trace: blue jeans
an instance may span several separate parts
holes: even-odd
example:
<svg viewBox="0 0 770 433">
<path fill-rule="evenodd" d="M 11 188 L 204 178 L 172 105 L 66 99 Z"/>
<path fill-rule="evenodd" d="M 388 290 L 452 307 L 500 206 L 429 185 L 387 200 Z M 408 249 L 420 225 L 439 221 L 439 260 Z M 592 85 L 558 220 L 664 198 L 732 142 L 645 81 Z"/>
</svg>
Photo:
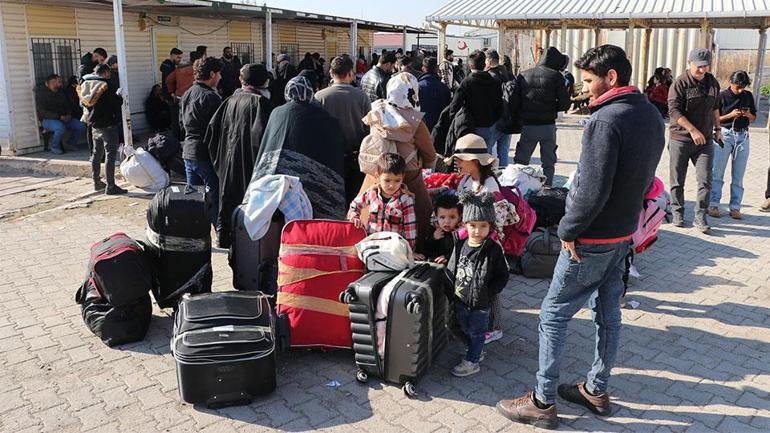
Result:
<svg viewBox="0 0 770 433">
<path fill-rule="evenodd" d="M 722 128 L 724 148 L 718 146 L 714 146 L 714 150 L 712 180 L 712 187 L 710 197 L 710 207 L 718 207 L 721 200 L 725 172 L 729 160 L 732 160 L 729 209 L 734 210 L 740 210 L 742 200 L 744 191 L 743 184 L 743 178 L 747 167 L 750 148 L 749 131 L 741 132 L 737 132 L 727 128 Z"/>
<path fill-rule="evenodd" d="M 70 130 L 71 134 L 67 142 L 68 147 L 73 147 L 79 143 L 82 132 L 86 129 L 86 125 L 75 117 L 66 122 L 55 119 L 43 119 L 41 123 L 44 129 L 52 132 L 53 136 L 51 142 L 51 149 L 55 149 L 62 150 L 61 141 L 67 129 Z"/>
<path fill-rule="evenodd" d="M 550 124 L 546 125 L 523 125 L 521 135 L 516 148 L 514 158 L 515 163 L 525 165 L 529 165 L 533 153 L 539 142 L 540 145 L 540 158 L 543 172 L 546 177 L 545 185 L 552 185 L 555 172 L 555 165 L 557 161 L 557 155 L 556 128 L 555 124 Z"/>
<path fill-rule="evenodd" d="M 479 360 L 484 345 L 485 334 L 489 320 L 490 309 L 480 310 L 471 310 L 463 303 L 458 300 L 455 304 L 455 309 L 456 319 L 461 330 L 468 338 L 468 348 L 465 359 L 476 364 Z"/>
<path fill-rule="evenodd" d="M 508 155 L 510 150 L 511 136 L 510 134 L 506 134 L 498 130 L 497 125 L 483 128 L 476 128 L 475 133 L 483 138 L 487 145 L 488 153 L 498 158 L 498 166 L 503 168 L 509 164 L 509 157 Z"/>
<path fill-rule="evenodd" d="M 212 205 L 212 224 L 216 225 L 216 221 L 219 210 L 218 206 L 219 198 L 219 181 L 213 165 L 210 161 L 202 161 L 185 159 L 184 161 L 187 184 L 193 186 L 205 185 Z"/>
<path fill-rule="evenodd" d="M 629 250 L 629 241 L 619 243 L 603 245 L 577 244 L 577 252 L 583 261 L 575 262 L 566 250 L 562 250 L 558 259 L 550 287 L 542 303 L 539 327 L 539 366 L 535 396 L 543 403 L 552 404 L 555 400 L 567 324 L 588 300 L 596 330 L 594 360 L 591 371 L 587 374 L 586 387 L 590 392 L 605 393 L 617 352 L 621 325 L 620 299 L 624 291 L 622 278 L 625 268 L 625 258 Z"/>
</svg>

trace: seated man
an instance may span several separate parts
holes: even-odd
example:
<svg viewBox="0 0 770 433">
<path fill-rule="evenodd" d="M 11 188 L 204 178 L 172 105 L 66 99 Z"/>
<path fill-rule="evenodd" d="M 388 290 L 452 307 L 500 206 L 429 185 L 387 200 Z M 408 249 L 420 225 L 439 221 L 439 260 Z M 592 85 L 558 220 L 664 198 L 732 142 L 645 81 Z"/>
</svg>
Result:
<svg viewBox="0 0 770 433">
<path fill-rule="evenodd" d="M 65 153 L 61 143 L 63 137 L 66 130 L 70 130 L 71 134 L 67 142 L 68 147 L 73 147 L 78 144 L 82 133 L 86 127 L 80 120 L 72 117 L 70 113 L 70 108 L 65 93 L 61 90 L 62 84 L 60 76 L 56 74 L 51 74 L 46 78 L 45 85 L 38 88 L 36 94 L 36 104 L 37 112 L 43 128 L 53 133 L 53 137 L 51 141 L 51 152 L 58 154 Z"/>
</svg>

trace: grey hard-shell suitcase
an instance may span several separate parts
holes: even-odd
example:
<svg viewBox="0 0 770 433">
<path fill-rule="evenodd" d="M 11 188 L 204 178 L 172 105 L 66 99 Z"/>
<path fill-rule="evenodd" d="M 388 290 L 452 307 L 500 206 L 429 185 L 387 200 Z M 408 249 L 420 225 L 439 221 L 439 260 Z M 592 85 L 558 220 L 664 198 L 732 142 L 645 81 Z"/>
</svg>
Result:
<svg viewBox="0 0 770 433">
<path fill-rule="evenodd" d="M 244 209 L 240 206 L 235 209 L 232 217 L 233 239 L 228 256 L 229 264 L 233 271 L 233 287 L 238 290 L 251 291 L 259 290 L 268 295 L 275 296 L 277 292 L 277 261 L 280 245 L 280 237 L 283 226 L 283 218 L 280 214 L 272 220 L 265 236 L 256 241 L 252 240 L 243 224 L 244 216 Z"/>
<path fill-rule="evenodd" d="M 441 266 L 429 263 L 422 263 L 404 274 L 382 273 L 370 273 L 352 283 L 346 291 L 341 294 L 342 300 L 349 305 L 355 360 L 359 369 L 355 378 L 362 383 L 366 383 L 370 374 L 392 383 L 403 384 L 403 392 L 410 397 L 417 393 L 414 384 L 426 371 L 447 342 L 446 318 L 447 302 L 445 291 L 448 281 Z M 375 313 L 380 292 L 394 278 L 400 279 L 392 291 L 387 314 L 384 359 L 381 359 L 377 351 L 377 343 Z"/>
</svg>

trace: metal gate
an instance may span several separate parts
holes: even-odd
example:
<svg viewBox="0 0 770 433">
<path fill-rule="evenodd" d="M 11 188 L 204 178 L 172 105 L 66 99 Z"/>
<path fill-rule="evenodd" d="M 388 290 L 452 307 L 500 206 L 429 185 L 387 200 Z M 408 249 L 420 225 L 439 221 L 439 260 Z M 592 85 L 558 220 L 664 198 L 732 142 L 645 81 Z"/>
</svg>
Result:
<svg viewBox="0 0 770 433">
<path fill-rule="evenodd" d="M 80 61 L 81 54 L 80 39 L 56 38 L 31 38 L 32 55 L 35 81 L 36 85 L 44 83 L 46 77 L 52 74 L 56 74 L 60 75 L 65 83 L 71 76 L 76 75 Z"/>
</svg>

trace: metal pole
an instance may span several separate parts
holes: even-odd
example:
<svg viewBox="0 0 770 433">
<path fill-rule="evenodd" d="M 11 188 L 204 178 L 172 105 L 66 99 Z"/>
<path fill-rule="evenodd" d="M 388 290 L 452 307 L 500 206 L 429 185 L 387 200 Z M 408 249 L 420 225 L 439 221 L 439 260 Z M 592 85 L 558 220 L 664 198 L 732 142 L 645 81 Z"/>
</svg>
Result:
<svg viewBox="0 0 770 433">
<path fill-rule="evenodd" d="M 767 28 L 763 28 L 759 30 L 760 34 L 759 44 L 757 56 L 757 62 L 754 77 L 753 90 L 753 94 L 755 101 L 755 105 L 758 105 L 759 93 L 762 82 L 765 57 L 765 53 L 767 46 Z"/>
<path fill-rule="evenodd" d="M 357 40 L 358 36 L 357 27 L 357 20 L 354 19 L 351 23 L 350 32 L 350 55 L 354 62 L 355 63 L 358 57 L 357 50 Z"/>
<path fill-rule="evenodd" d="M 124 145 L 133 147 L 132 131 L 129 100 L 126 53 L 124 34 L 124 27 L 122 5 L 122 0 L 113 0 L 113 10 L 115 33 L 116 47 L 118 59 L 119 83 L 123 99 L 122 110 L 122 118 L 124 138 Z"/>
<path fill-rule="evenodd" d="M 402 49 L 404 53 L 405 54 L 407 50 L 407 33 L 406 28 L 404 25 L 402 32 L 403 37 L 402 44 Z"/>
<path fill-rule="evenodd" d="M 701 23 L 700 34 L 700 43 L 701 47 L 706 48 L 710 50 L 711 48 L 709 41 L 710 31 L 710 27 L 708 19 L 703 19 Z"/>
<path fill-rule="evenodd" d="M 600 46 L 601 40 L 601 28 L 598 28 L 598 27 L 594 29 L 594 47 L 596 47 Z"/>
<path fill-rule="evenodd" d="M 506 26 L 502 23 L 498 23 L 498 45 L 497 49 L 500 55 L 503 56 L 507 54 L 506 49 L 507 49 L 506 44 L 505 36 L 506 30 Z"/>
<path fill-rule="evenodd" d="M 273 67 L 273 60 L 272 56 L 273 50 L 273 43 L 272 36 L 273 38 L 272 23 L 272 13 L 270 9 L 266 9 L 265 16 L 265 63 L 267 71 L 272 71 Z"/>
<path fill-rule="evenodd" d="M 567 35 L 568 31 L 566 23 L 562 23 L 561 29 L 560 32 L 560 51 L 565 54 L 568 53 L 567 40 Z"/>
</svg>

